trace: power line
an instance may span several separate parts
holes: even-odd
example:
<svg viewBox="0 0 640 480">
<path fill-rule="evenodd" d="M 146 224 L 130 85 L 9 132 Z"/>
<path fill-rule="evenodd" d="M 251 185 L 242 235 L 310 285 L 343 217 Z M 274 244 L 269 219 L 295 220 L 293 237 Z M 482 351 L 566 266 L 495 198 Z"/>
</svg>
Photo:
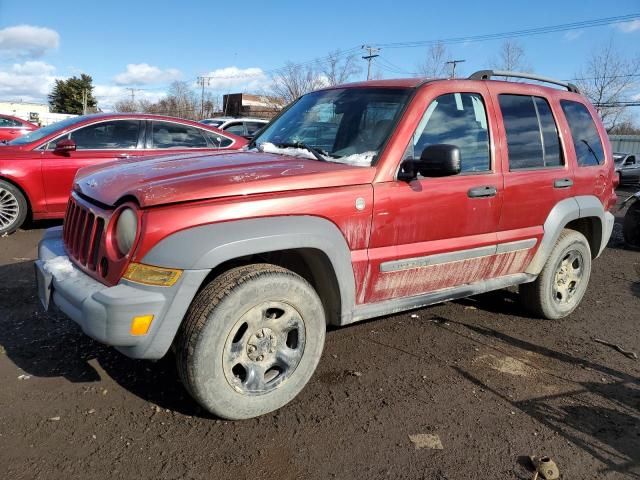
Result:
<svg viewBox="0 0 640 480">
<path fill-rule="evenodd" d="M 602 18 L 576 22 L 538 27 L 512 31 L 460 37 L 454 37 L 442 39 L 399 42 L 387 43 L 379 43 L 371 44 L 379 48 L 410 48 L 428 46 L 439 43 L 448 44 L 454 44 L 470 42 L 477 42 L 518 37 L 536 35 L 603 26 L 632 21 L 640 18 L 640 14 L 637 13 L 619 16 Z"/>
<path fill-rule="evenodd" d="M 445 64 L 453 66 L 452 67 L 452 71 L 450 79 L 451 78 L 455 78 L 455 73 L 456 67 L 458 63 L 462 63 L 466 61 L 465 59 L 460 59 L 458 60 L 454 60 L 446 61 Z"/>
</svg>

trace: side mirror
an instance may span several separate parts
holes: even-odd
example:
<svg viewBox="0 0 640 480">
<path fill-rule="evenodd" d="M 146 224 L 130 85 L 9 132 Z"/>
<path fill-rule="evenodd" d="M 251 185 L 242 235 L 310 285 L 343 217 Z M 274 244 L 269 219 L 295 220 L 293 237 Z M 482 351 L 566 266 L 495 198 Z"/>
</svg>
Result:
<svg viewBox="0 0 640 480">
<path fill-rule="evenodd" d="M 56 143 L 54 150 L 55 153 L 66 153 L 77 150 L 76 149 L 76 144 L 74 140 L 70 139 L 62 139 Z"/>
<path fill-rule="evenodd" d="M 403 164 L 398 178 L 402 180 L 410 181 L 416 178 L 418 173 L 424 177 L 440 177 L 456 175 L 460 173 L 461 169 L 461 157 L 459 148 L 457 146 L 448 144 L 433 144 L 424 149 L 419 159 L 414 159 L 408 160 Z"/>
</svg>

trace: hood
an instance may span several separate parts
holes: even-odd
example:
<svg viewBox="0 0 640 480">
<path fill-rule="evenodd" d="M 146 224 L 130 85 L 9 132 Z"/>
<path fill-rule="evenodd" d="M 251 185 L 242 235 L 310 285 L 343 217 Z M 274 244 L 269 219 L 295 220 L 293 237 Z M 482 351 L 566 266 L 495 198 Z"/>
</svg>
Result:
<svg viewBox="0 0 640 480">
<path fill-rule="evenodd" d="M 80 170 L 76 176 L 74 190 L 105 205 L 113 206 L 123 197 L 135 197 L 142 208 L 172 203 L 191 201 L 222 197 L 284 191 L 371 183 L 376 168 L 358 167 L 331 162 L 323 162 L 285 155 L 260 152 L 227 152 L 183 154 L 150 158 L 146 160 L 134 159 Z"/>
</svg>

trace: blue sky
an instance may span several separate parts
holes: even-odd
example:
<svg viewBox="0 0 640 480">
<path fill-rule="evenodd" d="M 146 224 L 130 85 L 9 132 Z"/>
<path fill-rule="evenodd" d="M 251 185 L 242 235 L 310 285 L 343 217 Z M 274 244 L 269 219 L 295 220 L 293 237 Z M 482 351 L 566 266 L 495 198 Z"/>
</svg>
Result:
<svg viewBox="0 0 640 480">
<path fill-rule="evenodd" d="M 326 0 L 322 2 L 266 1 L 224 2 L 166 1 L 144 2 L 112 0 L 108 2 L 28 1 L 0 1 L 0 99 L 43 100 L 53 79 L 84 72 L 93 76 L 101 106 L 107 107 L 128 94 L 127 87 L 141 88 L 136 94 L 154 99 L 162 95 L 173 78 L 194 82 L 197 76 L 206 74 L 222 77 L 214 80 L 210 91 L 215 95 L 235 90 L 264 90 L 269 83 L 267 73 L 288 61 L 303 62 L 322 56 L 335 49 L 347 49 L 358 45 L 447 38 L 517 30 L 640 12 L 639 0 L 593 1 L 484 2 L 466 1 L 428 3 L 423 0 L 398 2 Z M 572 78 L 583 64 L 590 50 L 611 38 L 625 55 L 640 55 L 640 20 L 623 26 L 607 26 L 519 38 L 526 52 L 528 62 L 537 73 L 562 78 Z M 485 68 L 496 55 L 501 41 L 494 40 L 449 46 L 452 57 L 467 59 L 462 68 L 463 74 Z M 426 47 L 414 48 L 384 48 L 380 53 L 383 59 L 403 71 L 414 72 L 425 54 Z M 407 76 L 390 70 L 388 63 L 375 67 L 385 77 Z"/>
</svg>

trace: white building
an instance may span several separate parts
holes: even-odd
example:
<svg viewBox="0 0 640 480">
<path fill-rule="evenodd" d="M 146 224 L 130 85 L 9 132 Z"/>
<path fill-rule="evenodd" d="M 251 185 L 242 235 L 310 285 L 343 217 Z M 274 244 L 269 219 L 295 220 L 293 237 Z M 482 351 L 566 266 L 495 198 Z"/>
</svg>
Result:
<svg viewBox="0 0 640 480">
<path fill-rule="evenodd" d="M 44 104 L 32 102 L 4 101 L 0 101 L 0 114 L 4 114 L 13 116 L 44 126 L 48 125 L 67 118 L 76 116 L 76 115 L 53 113 L 49 113 L 49 104 Z"/>
</svg>

